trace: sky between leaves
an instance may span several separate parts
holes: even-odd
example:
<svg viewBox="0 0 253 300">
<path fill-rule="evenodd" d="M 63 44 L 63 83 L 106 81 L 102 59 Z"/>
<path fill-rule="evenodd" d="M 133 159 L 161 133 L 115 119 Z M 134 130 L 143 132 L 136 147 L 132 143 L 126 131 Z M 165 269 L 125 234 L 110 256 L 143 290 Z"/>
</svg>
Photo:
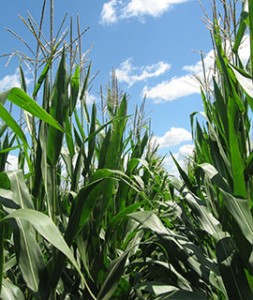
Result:
<svg viewBox="0 0 253 300">
<path fill-rule="evenodd" d="M 164 155 L 170 152 L 174 153 L 177 159 L 182 160 L 183 156 L 191 153 L 193 149 L 190 130 L 190 114 L 195 111 L 202 111 L 199 84 L 194 75 L 202 78 L 202 65 L 199 53 L 203 53 L 205 64 L 209 72 L 209 78 L 212 78 L 213 51 L 209 32 L 203 20 L 204 13 L 198 0 L 111 0 L 107 1 L 81 0 L 55 0 L 55 32 L 65 13 L 74 17 L 79 13 L 82 29 L 89 28 L 83 39 L 83 47 L 90 50 L 88 58 L 92 60 L 92 74 L 98 73 L 93 83 L 89 98 L 91 102 L 99 99 L 100 84 L 105 87 L 109 81 L 113 69 L 116 74 L 120 88 L 129 95 L 129 107 L 133 110 L 136 105 L 140 105 L 144 97 L 146 97 L 146 116 L 151 119 L 151 128 L 156 140 L 160 145 L 160 153 Z M 12 29 L 27 41 L 32 43 L 31 36 L 18 17 L 19 14 L 26 18 L 28 12 L 32 14 L 35 19 L 39 20 L 42 4 L 40 0 L 10 0 L 5 2 L 4 7 L 0 12 L 0 35 L 2 42 L 0 48 L 0 54 L 9 53 L 13 51 L 22 49 L 21 43 L 6 31 L 5 27 Z M 0 91 L 19 85 L 18 60 L 13 58 L 5 68 L 7 57 L 0 59 Z M 211 16 L 209 0 L 203 0 L 202 5 Z M 168 154 L 166 161 L 171 171 L 175 171 Z M 246 46 L 241 53 L 242 57 L 247 57 L 248 53 Z M 32 78 L 27 71 L 27 79 Z"/>
</svg>

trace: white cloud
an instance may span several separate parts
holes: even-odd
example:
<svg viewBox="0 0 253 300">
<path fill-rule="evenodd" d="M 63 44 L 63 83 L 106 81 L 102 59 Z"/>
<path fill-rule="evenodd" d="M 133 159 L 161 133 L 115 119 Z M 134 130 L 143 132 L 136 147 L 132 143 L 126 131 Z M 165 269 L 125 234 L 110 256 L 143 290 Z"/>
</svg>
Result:
<svg viewBox="0 0 253 300">
<path fill-rule="evenodd" d="M 18 158 L 17 156 L 12 154 L 8 154 L 6 166 L 6 171 L 15 171 L 19 169 L 18 164 Z M 24 170 L 25 172 L 29 172 L 29 169 L 26 161 L 25 160 Z"/>
<path fill-rule="evenodd" d="M 16 69 L 15 73 L 13 74 L 7 75 L 1 79 L 0 80 L 0 92 L 3 92 L 15 87 L 21 87 L 20 78 L 20 74 L 19 69 Z M 25 81 L 27 86 L 29 87 L 29 86 L 33 81 L 32 79 L 27 77 L 28 72 L 25 72 Z"/>
<path fill-rule="evenodd" d="M 101 24 L 106 25 L 104 24 L 109 24 L 116 23 L 118 19 L 117 16 L 117 10 L 116 8 L 119 1 L 115 0 L 111 0 L 109 1 L 103 5 L 102 11 L 101 14 Z"/>
<path fill-rule="evenodd" d="M 190 132 L 183 128 L 170 127 L 172 128 L 164 134 L 164 135 L 160 137 L 156 136 L 153 137 L 153 139 L 152 143 L 158 144 L 160 149 L 178 145 L 182 143 L 183 142 L 190 141 L 192 140 L 192 136 Z"/>
<path fill-rule="evenodd" d="M 95 95 L 88 93 L 86 96 L 86 101 L 87 105 L 91 105 L 97 101 L 97 99 Z"/>
<path fill-rule="evenodd" d="M 20 77 L 17 71 L 16 70 L 15 74 L 9 75 L 7 75 L 0 80 L 0 92 L 2 92 L 14 87 L 20 87 Z"/>
<path fill-rule="evenodd" d="M 181 168 L 185 170 L 187 166 L 187 162 L 189 158 L 193 155 L 194 149 L 194 145 L 192 144 L 187 144 L 180 147 L 178 152 L 173 154 L 174 157 L 180 166 Z M 175 177 L 179 177 L 179 174 L 176 166 L 171 156 L 165 158 L 164 163 L 165 168 L 168 170 L 169 174 L 175 176 Z"/>
<path fill-rule="evenodd" d="M 198 93 L 200 93 L 200 81 L 204 82 L 203 65 L 205 66 L 206 84 L 210 86 L 213 76 L 215 75 L 213 69 L 215 57 L 214 50 L 210 50 L 205 56 L 203 60 L 199 60 L 196 64 L 192 65 L 187 65 L 182 68 L 186 73 L 184 76 L 174 77 L 167 81 L 164 81 L 152 87 L 144 86 L 142 93 L 148 98 L 153 99 L 155 103 L 166 102 L 173 101 L 182 97 L 187 96 Z M 245 35 L 245 36 L 239 48 L 238 53 L 243 64 L 246 65 L 250 55 L 250 42 L 249 35 Z M 227 42 L 227 47 L 226 52 L 229 57 L 232 53 L 231 48 Z"/>
<path fill-rule="evenodd" d="M 121 63 L 119 68 L 115 69 L 115 74 L 119 82 L 124 82 L 131 86 L 137 82 L 146 80 L 153 77 L 157 77 L 163 74 L 170 69 L 170 65 L 162 61 L 159 61 L 158 63 L 150 65 L 139 67 L 137 67 L 133 66 L 131 57 L 128 59 Z"/>
<path fill-rule="evenodd" d="M 127 1 L 117 0 L 108 0 L 103 6 L 101 13 L 101 17 L 100 21 L 102 25 L 107 25 L 115 23 L 120 20 L 135 17 L 139 18 L 146 16 L 158 17 L 160 16 L 169 10 L 175 5 L 183 3 L 190 0 L 131 0 Z"/>
<path fill-rule="evenodd" d="M 96 96 L 90 93 L 86 93 L 84 96 L 84 101 L 85 101 L 87 105 L 91 105 L 97 101 L 97 100 Z M 78 110 L 81 106 L 81 102 L 79 98 L 78 99 L 77 104 L 77 108 Z"/>
<path fill-rule="evenodd" d="M 149 88 L 150 87 L 145 86 L 142 92 L 142 94 L 146 96 L 146 98 L 153 99 L 155 103 L 159 103 L 164 102 L 173 101 L 179 98 L 193 94 L 198 93 L 199 93 L 199 84 L 195 78 L 191 75 L 184 75 L 186 76 L 177 77 L 173 77 L 171 80 L 162 82 L 153 87 Z"/>
<path fill-rule="evenodd" d="M 203 68 L 203 62 L 206 70 L 213 69 L 214 59 L 215 57 L 214 52 L 215 51 L 211 50 L 205 56 L 202 64 L 202 61 L 200 60 L 194 65 L 185 66 L 184 65 L 183 70 L 202 76 Z"/>
<path fill-rule="evenodd" d="M 144 86 L 142 93 L 148 98 L 153 99 L 155 103 L 166 102 L 173 101 L 182 97 L 200 93 L 200 83 L 198 79 L 203 80 L 202 62 L 200 59 L 195 65 L 185 66 L 184 65 L 183 70 L 187 72 L 185 75 L 171 78 L 170 80 L 164 81 L 152 87 Z M 204 63 L 208 79 L 211 80 L 213 74 L 214 54 L 213 49 L 204 57 Z"/>
<path fill-rule="evenodd" d="M 7 160 L 8 163 L 6 164 L 6 168 L 8 171 L 17 170 L 18 170 L 18 157 L 14 155 L 10 154 L 9 153 Z"/>
<path fill-rule="evenodd" d="M 124 18 L 137 17 L 147 15 L 154 17 L 159 17 L 170 9 L 171 9 L 173 5 L 179 4 L 188 1 L 186 0 L 132 0 L 124 7 L 123 14 Z"/>
</svg>

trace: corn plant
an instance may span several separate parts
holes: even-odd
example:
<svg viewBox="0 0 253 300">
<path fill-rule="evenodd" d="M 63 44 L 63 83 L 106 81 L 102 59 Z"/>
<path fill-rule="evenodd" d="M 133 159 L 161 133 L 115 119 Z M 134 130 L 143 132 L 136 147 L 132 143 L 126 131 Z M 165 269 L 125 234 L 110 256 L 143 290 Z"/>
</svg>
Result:
<svg viewBox="0 0 253 300">
<path fill-rule="evenodd" d="M 32 51 L 33 57 L 21 52 L 16 53 L 29 68 L 34 70 L 34 87 L 29 97 L 22 65 L 20 68 L 21 88 L 14 88 L 0 95 L 1 101 L 1 117 L 3 121 L 1 128 L 1 169 L 0 178 L 1 220 L 0 224 L 1 238 L 0 262 L 1 292 L 1 299 L 74 299 L 110 299 L 115 293 L 119 299 L 127 299 L 132 288 L 123 275 L 130 256 L 134 255 L 139 245 L 140 235 L 136 229 L 136 223 L 126 216 L 141 208 L 147 210 L 157 206 L 157 199 L 161 200 L 161 193 L 166 180 L 160 184 L 157 168 L 161 161 L 149 145 L 149 133 L 143 114 L 143 107 L 137 109 L 133 118 L 127 114 L 127 96 L 119 91 L 116 80 L 112 78 L 112 84 L 102 96 L 102 116 L 98 114 L 98 106 L 95 102 L 90 109 L 86 102 L 91 80 L 91 64 L 82 56 L 81 41 L 82 33 L 78 26 L 78 38 L 72 37 L 72 20 L 70 24 L 70 42 L 66 42 L 66 32 L 61 33 L 62 24 L 56 36 L 53 36 L 53 24 L 51 23 L 50 39 L 46 40 L 46 35 L 42 33 L 46 1 L 44 1 L 39 25 L 29 14 L 27 22 L 22 18 L 23 22 L 34 35 L 37 43 L 36 51 Z M 19 170 L 7 172 L 8 153 L 13 150 L 18 151 Z M 7 101 L 21 108 L 20 124 L 4 106 Z M 25 127 L 29 133 L 23 133 Z M 53 6 L 51 1 L 51 15 Z"/>
<path fill-rule="evenodd" d="M 129 265 L 134 289 L 133 299 L 253 299 L 252 246 L 253 221 L 252 214 L 252 153 L 251 126 L 253 87 L 252 83 L 253 57 L 253 10 L 252 1 L 243 1 L 240 16 L 235 9 L 239 6 L 238 1 L 221 1 L 220 6 L 214 0 L 213 5 L 213 18 L 207 22 L 211 30 L 215 56 L 214 74 L 211 86 L 202 81 L 201 95 L 204 107 L 204 125 L 197 119 L 197 113 L 191 114 L 192 129 L 195 147 L 194 155 L 189 161 L 188 169 L 184 171 L 174 158 L 179 171 L 181 179 L 173 179 L 170 186 L 172 200 L 162 203 L 159 210 L 130 213 L 131 218 L 138 223 L 143 234 L 142 245 Z M 241 61 L 240 47 L 245 39 L 249 39 L 250 56 L 246 62 Z M 223 12 L 218 12 L 218 7 L 222 7 Z"/>
</svg>

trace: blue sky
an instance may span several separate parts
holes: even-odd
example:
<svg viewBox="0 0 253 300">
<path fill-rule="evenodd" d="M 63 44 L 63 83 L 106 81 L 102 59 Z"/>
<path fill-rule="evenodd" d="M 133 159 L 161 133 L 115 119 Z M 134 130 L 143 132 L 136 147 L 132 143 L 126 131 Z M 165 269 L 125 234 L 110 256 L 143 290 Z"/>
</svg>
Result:
<svg viewBox="0 0 253 300">
<path fill-rule="evenodd" d="M 200 51 L 204 53 L 207 66 L 211 66 L 212 56 L 212 46 L 209 32 L 203 21 L 203 12 L 198 0 L 111 0 L 107 1 L 81 0 L 55 0 L 55 32 L 65 13 L 74 18 L 79 14 L 82 28 L 90 28 L 83 38 L 83 49 L 91 49 L 88 57 L 92 62 L 92 74 L 99 72 L 95 79 L 91 93 L 91 99 L 99 99 L 99 85 L 106 87 L 109 81 L 112 69 L 114 69 L 118 78 L 120 88 L 130 96 L 129 105 L 131 110 L 135 105 L 140 105 L 145 94 L 146 98 L 146 114 L 151 120 L 151 129 L 160 145 L 160 153 L 164 154 L 169 152 L 187 154 L 192 150 L 190 130 L 190 120 L 189 116 L 193 111 L 202 111 L 202 105 L 199 93 L 199 84 L 193 77 L 193 73 L 201 76 Z M 0 35 L 1 39 L 0 54 L 9 53 L 18 49 L 22 49 L 21 43 L 6 31 L 5 27 L 10 28 L 26 40 L 30 41 L 30 34 L 17 15 L 21 15 L 26 19 L 28 10 L 38 21 L 43 1 L 35 0 L 8 0 L 0 12 Z M 18 84 L 18 75 L 16 71 L 18 60 L 13 58 L 6 68 L 7 58 L 0 58 L 0 91 Z M 210 10 L 210 5 L 208 0 L 201 1 L 208 12 Z M 67 21 L 65 27 L 69 26 Z"/>
</svg>

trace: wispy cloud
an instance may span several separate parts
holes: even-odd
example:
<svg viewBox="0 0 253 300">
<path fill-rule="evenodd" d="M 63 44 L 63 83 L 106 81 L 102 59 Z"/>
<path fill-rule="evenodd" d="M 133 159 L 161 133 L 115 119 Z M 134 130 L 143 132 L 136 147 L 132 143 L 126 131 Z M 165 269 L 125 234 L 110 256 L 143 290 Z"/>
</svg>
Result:
<svg viewBox="0 0 253 300">
<path fill-rule="evenodd" d="M 18 72 L 15 72 L 15 74 L 7 75 L 0 80 L 0 92 L 5 91 L 11 88 L 16 87 L 20 87 L 20 78 Z"/>
<path fill-rule="evenodd" d="M 215 55 L 213 50 L 210 50 L 205 56 L 202 63 L 202 60 L 199 60 L 196 64 L 192 65 L 187 65 L 183 67 L 183 70 L 188 72 L 193 73 L 199 76 L 204 76 L 202 75 L 203 71 L 203 63 L 207 71 L 211 69 L 211 70 L 213 69 L 214 59 Z"/>
<path fill-rule="evenodd" d="M 19 69 L 16 69 L 15 73 L 13 74 L 7 75 L 1 79 L 0 80 L 0 92 L 1 92 L 5 91 L 14 87 L 19 87 L 21 86 L 20 81 L 20 76 Z M 25 80 L 28 87 L 33 81 L 32 79 L 27 77 L 28 73 L 26 71 L 25 73 Z"/>
<path fill-rule="evenodd" d="M 142 93 L 148 98 L 153 99 L 155 103 L 166 102 L 173 101 L 182 97 L 200 93 L 200 84 L 198 79 L 203 80 L 202 62 L 200 59 L 196 64 L 182 67 L 186 73 L 185 75 L 176 77 L 172 77 L 170 80 L 164 81 L 152 87 L 146 86 L 143 89 Z M 205 57 L 204 60 L 204 64 L 206 69 L 209 74 L 209 79 L 213 73 L 212 69 L 214 61 L 214 54 L 212 49 Z"/>
<path fill-rule="evenodd" d="M 112 24 L 117 22 L 118 21 L 117 12 L 119 4 L 122 1 L 113 0 L 109 0 L 111 1 L 106 2 L 103 6 L 101 13 L 101 18 L 100 20 L 101 24 L 106 25 Z"/>
<path fill-rule="evenodd" d="M 128 1 L 116 0 L 108 0 L 103 6 L 101 14 L 101 18 L 100 22 L 104 25 L 107 25 L 115 23 L 123 19 L 134 18 L 132 17 L 142 18 L 146 16 L 159 17 L 168 11 L 174 6 L 188 1 L 189 0 L 132 0 Z"/>
<path fill-rule="evenodd" d="M 96 102 L 97 102 L 97 97 L 94 95 L 90 93 L 86 93 L 84 96 L 84 101 L 85 101 L 87 105 L 91 105 Z M 77 104 L 77 108 L 78 110 L 81 106 L 81 102 L 82 101 L 78 100 Z"/>
<path fill-rule="evenodd" d="M 158 144 L 160 149 L 178 145 L 182 143 L 183 142 L 188 142 L 192 140 L 192 136 L 190 132 L 183 128 L 177 127 L 172 127 L 162 136 L 154 136 L 152 142 L 153 143 Z"/>
<path fill-rule="evenodd" d="M 137 82 L 144 81 L 150 78 L 157 77 L 163 74 L 170 69 L 170 65 L 164 62 L 165 61 L 160 61 L 157 63 L 150 65 L 143 66 L 139 67 L 133 66 L 131 57 L 120 64 L 119 68 L 115 69 L 115 74 L 119 82 L 124 82 L 131 86 Z"/>
<path fill-rule="evenodd" d="M 199 84 L 195 78 L 191 75 L 187 75 L 179 77 L 174 77 L 168 81 L 164 81 L 152 87 L 145 86 L 142 92 L 142 94 L 146 96 L 146 98 L 153 99 L 155 103 L 157 103 L 173 101 L 179 98 L 193 94 L 198 93 L 199 93 Z"/>
</svg>

